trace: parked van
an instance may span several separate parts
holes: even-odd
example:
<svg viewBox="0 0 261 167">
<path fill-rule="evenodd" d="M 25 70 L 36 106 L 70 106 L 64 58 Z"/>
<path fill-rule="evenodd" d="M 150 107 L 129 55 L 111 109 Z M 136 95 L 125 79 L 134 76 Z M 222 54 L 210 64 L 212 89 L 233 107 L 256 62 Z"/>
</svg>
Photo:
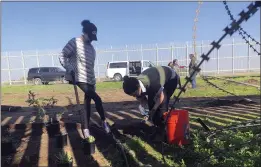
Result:
<svg viewBox="0 0 261 167">
<path fill-rule="evenodd" d="M 106 77 L 110 79 L 114 79 L 116 81 L 120 81 L 122 80 L 124 76 L 136 77 L 139 75 L 145 70 L 151 67 L 155 66 L 153 63 L 147 60 L 144 60 L 140 61 L 120 61 L 108 62 L 107 66 Z"/>
</svg>

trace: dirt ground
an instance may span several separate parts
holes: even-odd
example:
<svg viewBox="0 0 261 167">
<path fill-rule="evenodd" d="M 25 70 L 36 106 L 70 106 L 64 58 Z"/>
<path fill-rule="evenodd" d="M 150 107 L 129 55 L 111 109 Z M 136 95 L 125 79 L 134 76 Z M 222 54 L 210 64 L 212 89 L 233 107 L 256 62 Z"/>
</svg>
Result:
<svg viewBox="0 0 261 167">
<path fill-rule="evenodd" d="M 189 110 L 191 117 L 204 117 L 209 116 L 213 120 L 220 122 L 220 124 L 214 125 L 218 128 L 222 128 L 222 123 L 226 123 L 225 118 L 241 120 L 252 119 L 260 117 L 260 96 L 249 96 L 249 98 L 257 102 L 256 104 L 240 104 L 238 103 L 232 104 L 232 102 L 218 106 L 215 104 L 210 105 L 210 102 L 216 99 L 211 98 L 183 98 L 177 107 L 183 109 Z M 52 160 L 54 156 L 59 150 L 55 148 L 55 138 L 49 138 L 45 130 L 38 135 L 33 136 L 31 127 L 24 127 L 22 128 L 15 128 L 10 130 L 15 142 L 16 153 L 13 154 L 10 161 L 14 166 L 23 162 L 26 155 L 30 155 L 35 154 L 39 156 L 38 166 L 53 166 Z M 68 146 L 64 147 L 63 151 L 68 151 L 72 155 L 74 160 L 73 162 L 74 166 L 111 166 L 110 162 L 114 162 L 115 157 L 119 157 L 115 148 L 106 142 L 104 144 L 104 136 L 100 135 L 95 135 L 97 141 L 96 146 L 96 153 L 90 157 L 84 155 L 79 141 L 82 137 L 81 131 L 75 127 L 71 128 L 65 126 L 61 126 L 61 131 L 68 133 Z M 98 92 L 103 100 L 106 116 L 110 125 L 120 120 L 143 119 L 143 117 L 138 110 L 138 104 L 133 97 L 127 96 L 121 91 L 111 90 L 113 91 Z M 12 124 L 29 124 L 35 121 L 36 113 L 34 109 L 30 107 L 23 101 L 20 99 L 27 99 L 27 95 L 6 94 L 2 98 L 2 105 L 8 105 L 21 106 L 22 108 L 18 111 L 1 111 L 1 123 L 2 127 Z M 70 94 L 41 93 L 36 97 L 48 97 L 55 96 L 59 103 L 53 108 L 47 111 L 49 113 L 55 113 L 60 111 L 64 111 L 64 114 L 61 120 L 61 123 L 80 123 L 81 116 L 78 114 L 74 95 L 72 91 Z M 100 124 L 100 118 L 98 113 L 96 112 L 95 105 L 92 105 L 92 113 L 91 120 L 92 124 Z M 200 127 L 199 123 L 191 121 L 191 129 Z M 221 99 L 232 100 L 239 100 L 243 98 L 227 97 Z M 81 104 L 83 104 L 83 94 L 80 93 Z M 205 123 L 210 126 L 214 124 L 212 122 Z M 12 99 L 14 96 L 16 100 Z"/>
</svg>

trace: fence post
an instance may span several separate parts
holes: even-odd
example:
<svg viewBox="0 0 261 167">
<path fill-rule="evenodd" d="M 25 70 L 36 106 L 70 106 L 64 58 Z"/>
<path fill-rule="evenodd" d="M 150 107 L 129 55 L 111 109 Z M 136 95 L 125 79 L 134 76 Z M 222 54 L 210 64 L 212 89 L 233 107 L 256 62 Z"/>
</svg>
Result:
<svg viewBox="0 0 261 167">
<path fill-rule="evenodd" d="M 24 55 L 22 51 L 21 52 L 22 61 L 23 71 L 23 77 L 24 83 L 26 86 L 27 83 L 25 69 L 24 56 Z"/>
<path fill-rule="evenodd" d="M 189 66 L 189 62 L 188 49 L 188 42 L 186 42 L 186 66 L 188 67 Z M 187 67 L 187 74 L 186 75 L 190 74 L 189 73 L 189 69 Z"/>
<path fill-rule="evenodd" d="M 201 56 L 203 53 L 203 39 L 201 42 Z M 203 68 L 202 73 L 205 74 L 205 62 L 203 62 Z"/>
<path fill-rule="evenodd" d="M 250 45 L 246 45 L 248 46 L 248 51 L 247 49 L 248 53 L 248 72 L 250 72 L 250 58 L 251 60 L 250 51 Z M 248 38 L 248 42 L 250 43 L 250 38 Z"/>
<path fill-rule="evenodd" d="M 128 61 L 129 61 L 128 48 L 127 44 L 126 47 L 124 48 L 126 48 L 127 60 Z"/>
<path fill-rule="evenodd" d="M 37 66 L 40 67 L 39 59 L 39 55 L 38 50 L 36 50 L 36 54 L 37 62 Z"/>
<path fill-rule="evenodd" d="M 234 74 L 234 37 L 232 40 L 232 74 Z"/>
<path fill-rule="evenodd" d="M 112 63 L 114 60 L 114 54 L 112 52 Z M 112 45 L 111 47 L 111 52 L 112 50 Z"/>
<path fill-rule="evenodd" d="M 52 65 L 54 68 L 54 58 L 52 53 L 51 57 L 52 55 Z"/>
<path fill-rule="evenodd" d="M 158 44 L 156 44 L 156 64 L 158 67 Z"/>
<path fill-rule="evenodd" d="M 7 59 L 8 73 L 9 81 L 9 85 L 12 85 L 11 74 L 10 70 L 10 66 L 9 55 L 7 51 L 6 53 Z"/>
<path fill-rule="evenodd" d="M 173 48 L 174 50 L 172 43 L 171 45 L 171 61 L 173 62 L 174 57 L 173 52 Z"/>
<path fill-rule="evenodd" d="M 100 75 L 99 62 L 99 57 L 100 56 L 96 55 L 97 58 L 96 59 L 97 73 L 98 77 L 98 81 L 100 81 Z M 98 51 L 97 46 L 95 50 L 97 51 L 97 49 Z"/>
<path fill-rule="evenodd" d="M 141 43 L 141 60 L 143 60 L 143 47 Z"/>
<path fill-rule="evenodd" d="M 219 49 L 217 49 L 217 74 L 221 73 L 218 71 L 220 70 L 219 63 L 220 63 L 219 60 Z"/>
</svg>

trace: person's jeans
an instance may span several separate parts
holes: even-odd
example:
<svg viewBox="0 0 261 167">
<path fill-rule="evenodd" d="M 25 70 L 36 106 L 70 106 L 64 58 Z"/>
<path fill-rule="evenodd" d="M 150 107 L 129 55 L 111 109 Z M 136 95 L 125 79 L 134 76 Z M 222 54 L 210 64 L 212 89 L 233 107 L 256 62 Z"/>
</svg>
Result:
<svg viewBox="0 0 261 167">
<path fill-rule="evenodd" d="M 192 80 L 191 82 L 193 90 L 195 87 L 196 89 L 196 74 L 193 74 L 195 75 L 191 77 L 191 81 Z"/>
<path fill-rule="evenodd" d="M 193 79 L 192 77 L 192 82 L 191 82 L 193 90 L 195 87 L 196 89 L 196 77 L 194 77 Z"/>
</svg>

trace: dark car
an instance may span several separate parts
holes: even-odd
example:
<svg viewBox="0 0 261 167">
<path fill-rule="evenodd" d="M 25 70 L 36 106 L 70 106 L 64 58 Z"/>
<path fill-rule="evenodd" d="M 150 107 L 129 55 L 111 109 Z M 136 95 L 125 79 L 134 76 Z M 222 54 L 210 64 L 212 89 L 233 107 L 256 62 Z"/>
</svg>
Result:
<svg viewBox="0 0 261 167">
<path fill-rule="evenodd" d="M 34 81 L 32 82 L 36 85 L 44 84 L 48 84 L 49 82 L 56 81 L 61 81 L 62 83 L 66 83 L 66 80 L 64 78 L 66 71 L 58 67 L 39 67 L 35 68 L 30 68 L 28 72 L 28 75 L 27 80 L 30 81 Z"/>
</svg>

